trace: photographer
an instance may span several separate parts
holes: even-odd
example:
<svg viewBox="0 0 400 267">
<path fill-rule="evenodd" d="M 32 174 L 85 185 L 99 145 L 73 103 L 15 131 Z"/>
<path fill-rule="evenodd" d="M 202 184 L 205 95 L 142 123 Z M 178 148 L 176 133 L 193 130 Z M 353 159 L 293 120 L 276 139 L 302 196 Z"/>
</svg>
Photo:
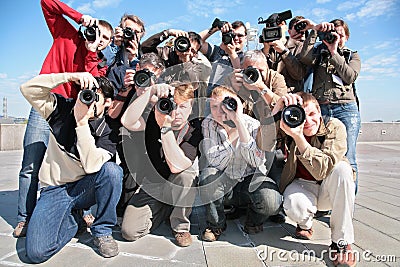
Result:
<svg viewBox="0 0 400 267">
<path fill-rule="evenodd" d="M 240 61 L 243 56 L 243 49 L 246 38 L 246 27 L 242 21 L 236 21 L 232 23 L 227 22 L 216 19 L 210 29 L 202 31 L 200 34 L 204 43 L 202 45 L 200 50 L 212 64 L 212 68 L 207 95 L 209 95 L 214 87 L 223 84 L 226 74 L 231 72 L 233 68 L 240 68 Z M 209 44 L 206 40 L 213 34 L 219 30 L 222 32 L 223 40 L 219 46 Z"/>
<path fill-rule="evenodd" d="M 33 107 L 48 121 L 51 131 L 48 149 L 40 169 L 39 177 L 42 188 L 40 196 L 29 223 L 26 236 L 26 252 L 29 259 L 35 263 L 46 261 L 65 246 L 74 236 L 82 219 L 76 211 L 97 204 L 96 218 L 91 227 L 91 232 L 94 237 L 94 243 L 103 257 L 112 257 L 118 255 L 118 246 L 112 237 L 112 227 L 116 224 L 117 220 L 115 209 L 121 190 L 122 170 L 114 163 L 109 161 L 115 153 L 116 148 L 114 143 L 110 140 L 110 130 L 104 119 L 104 112 L 111 104 L 114 90 L 108 80 L 103 77 L 94 77 L 88 73 L 61 73 L 59 74 L 42 74 L 32 79 L 21 86 L 21 92 Z M 83 90 L 77 100 L 67 99 L 60 95 L 50 92 L 54 88 L 66 82 L 78 82 Z"/>
<path fill-rule="evenodd" d="M 191 245 L 192 239 L 190 232 L 190 216 L 196 192 L 194 187 L 198 169 L 194 161 L 199 154 L 198 147 L 202 139 L 201 126 L 198 120 L 187 121 L 192 111 L 194 92 L 194 87 L 190 83 L 173 86 L 165 84 L 156 84 L 142 89 L 139 95 L 128 107 L 121 119 L 122 124 L 130 131 L 142 132 L 145 137 L 144 143 L 147 153 L 141 159 L 139 179 L 140 189 L 131 199 L 124 214 L 121 230 L 123 238 L 130 241 L 137 240 L 157 228 L 165 219 L 169 218 L 172 231 L 178 245 L 184 247 Z"/>
<path fill-rule="evenodd" d="M 43 63 L 40 73 L 88 72 L 95 76 L 105 75 L 106 69 L 101 52 L 111 41 L 112 33 L 112 26 L 107 22 L 103 20 L 97 20 L 87 15 L 83 15 L 58 0 L 42 0 L 41 3 L 43 14 L 53 39 L 52 45 Z M 13 232 L 13 236 L 18 238 L 25 236 L 30 217 L 32 213 L 36 203 L 38 184 L 38 173 L 45 153 L 49 138 L 49 127 L 46 121 L 32 108 L 30 112 L 27 126 L 25 131 L 24 140 L 24 152 L 21 169 L 19 173 L 19 188 L 17 225 Z M 69 82 L 58 85 L 51 92 L 59 94 L 67 98 L 76 98 L 79 90 L 74 84 Z M 77 23 L 92 30 L 95 40 L 89 40 L 69 22 L 64 16 L 67 16 Z"/>
<path fill-rule="evenodd" d="M 324 121 L 317 101 L 311 94 L 301 92 L 285 95 L 279 100 L 272 111 L 272 115 L 278 114 L 285 106 L 294 105 L 301 105 L 305 112 L 305 121 L 296 127 L 291 126 L 280 119 L 277 124 L 286 135 L 285 142 L 289 150 L 286 163 L 283 170 L 279 187 L 284 197 L 283 207 L 288 217 L 298 224 L 295 232 L 296 238 L 305 239 L 311 239 L 313 234 L 312 224 L 314 215 L 317 210 L 332 210 L 330 220 L 332 244 L 330 246 L 330 257 L 335 265 L 355 266 L 355 257 L 350 244 L 354 243 L 354 231 L 352 221 L 355 197 L 353 178 L 354 174 L 348 161 L 345 156 L 346 148 L 346 128 L 339 120 L 334 118 Z"/>
<path fill-rule="evenodd" d="M 112 130 L 111 137 L 117 144 L 117 150 L 121 166 L 124 174 L 122 192 L 120 200 L 117 206 L 117 212 L 118 216 L 122 217 L 127 204 L 137 187 L 134 177 L 137 177 L 136 167 L 141 165 L 138 160 L 142 157 L 146 156 L 144 147 L 139 145 L 143 143 L 145 138 L 142 132 L 128 132 L 122 127 L 121 118 L 131 102 L 143 93 L 145 87 L 142 87 L 138 80 L 153 85 L 163 72 L 165 68 L 161 59 L 154 53 L 147 53 L 142 56 L 140 60 L 136 65 L 135 69 L 127 69 L 123 80 L 124 88 L 115 97 L 106 117 L 106 120 Z M 129 155 L 129 165 L 126 161 L 126 155 Z M 144 77 L 144 79 L 138 78 L 138 74 L 144 74 L 139 77 Z"/>
<path fill-rule="evenodd" d="M 204 139 L 202 147 L 205 158 L 201 161 L 205 168 L 201 167 L 200 180 L 200 192 L 202 200 L 206 207 L 207 226 L 202 235 L 202 239 L 206 241 L 216 241 L 226 228 L 226 217 L 224 213 L 224 205 L 231 205 L 236 208 L 247 207 L 247 216 L 244 231 L 250 234 L 255 234 L 263 230 L 263 223 L 270 216 L 278 213 L 282 198 L 274 181 L 266 176 L 260 168 L 265 162 L 264 152 L 257 147 L 255 140 L 259 125 L 258 121 L 243 113 L 243 106 L 239 98 L 234 91 L 222 86 L 218 86 L 212 91 L 210 101 L 211 114 L 204 119 L 202 124 Z"/>
<path fill-rule="evenodd" d="M 358 176 L 358 169 L 356 159 L 356 145 L 361 123 L 358 101 L 355 89 L 355 81 L 360 73 L 361 65 L 361 61 L 358 53 L 349 49 L 345 45 L 350 35 L 349 27 L 342 19 L 336 19 L 329 22 L 324 22 L 317 25 L 309 20 L 304 20 L 307 24 L 306 29 L 312 29 L 303 47 L 301 61 L 313 68 L 313 76 L 312 93 L 316 98 L 320 104 L 322 115 L 337 118 L 346 126 L 347 138 L 347 149 L 346 156 L 349 160 L 352 167 L 357 172 L 356 187 L 357 192 Z M 322 38 L 322 44 L 316 45 L 316 41 L 317 37 Z"/>
</svg>

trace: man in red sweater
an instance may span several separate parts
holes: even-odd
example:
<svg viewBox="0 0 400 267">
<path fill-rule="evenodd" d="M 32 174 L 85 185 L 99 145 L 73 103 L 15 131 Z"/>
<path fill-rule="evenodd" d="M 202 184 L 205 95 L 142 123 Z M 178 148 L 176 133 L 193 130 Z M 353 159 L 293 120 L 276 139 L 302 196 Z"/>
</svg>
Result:
<svg viewBox="0 0 400 267">
<path fill-rule="evenodd" d="M 42 66 L 41 74 L 53 73 L 76 72 L 88 72 L 95 76 L 104 76 L 107 69 L 107 65 L 102 59 L 102 55 L 101 51 L 110 43 L 113 32 L 112 26 L 107 22 L 102 20 L 98 20 L 87 15 L 83 15 L 65 4 L 57 0 L 41 0 L 41 5 L 45 19 L 53 39 L 53 44 Z M 19 189 L 17 225 L 13 233 L 14 237 L 20 237 L 25 236 L 29 220 L 35 206 L 38 187 L 38 173 L 45 153 L 49 138 L 49 127 L 47 122 L 32 107 L 29 117 L 24 138 L 24 152 L 22 164 L 19 176 Z M 75 88 L 75 85 L 71 83 L 65 83 L 53 89 L 52 92 L 59 94 L 67 98 L 77 98 L 79 88 Z M 85 39 L 83 34 L 72 25 L 68 21 L 64 16 L 68 17 L 77 23 L 83 26 L 88 27 L 96 25 L 96 38 L 93 42 Z"/>
</svg>

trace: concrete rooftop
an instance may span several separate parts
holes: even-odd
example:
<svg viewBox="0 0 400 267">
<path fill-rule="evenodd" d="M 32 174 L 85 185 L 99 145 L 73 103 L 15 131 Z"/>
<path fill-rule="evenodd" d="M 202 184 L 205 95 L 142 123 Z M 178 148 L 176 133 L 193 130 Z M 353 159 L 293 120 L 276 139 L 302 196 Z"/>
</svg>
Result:
<svg viewBox="0 0 400 267">
<path fill-rule="evenodd" d="M 309 241 L 294 239 L 295 224 L 287 219 L 282 225 L 269 222 L 264 223 L 264 231 L 255 235 L 247 235 L 242 230 L 244 218 L 228 221 L 228 228 L 217 242 L 210 243 L 201 241 L 199 235 L 205 226 L 204 207 L 194 208 L 191 218 L 192 224 L 191 232 L 194 242 L 190 247 L 182 248 L 176 246 L 169 227 L 165 224 L 161 225 L 156 232 L 132 243 L 123 241 L 118 227 L 115 228 L 114 237 L 119 244 L 120 253 L 117 257 L 105 259 L 98 255 L 92 244 L 92 239 L 89 233 L 72 240 L 68 245 L 52 258 L 39 266 L 332 266 L 328 256 L 323 252 L 330 243 L 329 215 L 315 220 L 313 239 Z M 352 247 L 358 251 L 360 260 L 357 266 L 400 266 L 400 142 L 358 143 L 359 180 L 359 192 L 356 198 L 354 221 L 356 243 Z M 11 236 L 16 223 L 18 187 L 18 175 L 23 151 L 1 151 L 0 157 L 0 266 L 29 266 L 25 253 L 25 238 L 16 239 Z M 304 255 L 311 255 L 315 252 L 314 256 L 310 257 Z"/>
</svg>

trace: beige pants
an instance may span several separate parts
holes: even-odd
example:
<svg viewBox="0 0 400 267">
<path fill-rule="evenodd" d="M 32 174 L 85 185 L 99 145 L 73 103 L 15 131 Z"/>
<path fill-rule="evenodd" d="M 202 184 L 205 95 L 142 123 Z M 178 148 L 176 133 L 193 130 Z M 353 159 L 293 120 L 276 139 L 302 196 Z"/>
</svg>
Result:
<svg viewBox="0 0 400 267">
<path fill-rule="evenodd" d="M 197 174 L 192 170 L 187 170 L 180 173 L 171 175 L 166 183 L 158 184 L 150 183 L 144 184 L 137 194 L 132 197 L 125 211 L 121 228 L 123 238 L 130 241 L 134 241 L 144 236 L 159 226 L 165 220 L 169 217 L 172 230 L 179 232 L 190 232 L 190 222 L 189 217 L 191 213 L 196 193 L 195 180 Z"/>
<path fill-rule="evenodd" d="M 354 231 L 352 222 L 355 198 L 355 187 L 352 170 L 348 163 L 341 161 L 334 168 L 331 174 L 323 180 L 321 186 L 314 181 L 300 179 L 296 179 L 284 190 L 284 202 L 283 206 L 286 213 L 289 218 L 294 221 L 303 229 L 307 229 L 311 228 L 313 221 L 313 217 L 317 210 L 332 210 L 330 221 L 331 231 L 331 238 L 334 243 L 341 239 L 346 241 L 350 244 L 354 243 Z"/>
</svg>

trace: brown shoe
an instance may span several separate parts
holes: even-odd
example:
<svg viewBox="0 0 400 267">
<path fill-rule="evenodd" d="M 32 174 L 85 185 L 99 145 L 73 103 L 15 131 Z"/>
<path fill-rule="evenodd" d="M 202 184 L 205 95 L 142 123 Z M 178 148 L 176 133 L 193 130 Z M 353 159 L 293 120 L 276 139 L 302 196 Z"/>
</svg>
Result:
<svg viewBox="0 0 400 267">
<path fill-rule="evenodd" d="M 313 230 L 312 228 L 308 229 L 302 229 L 297 225 L 295 234 L 298 239 L 310 240 L 311 239 L 313 234 Z"/>
<path fill-rule="evenodd" d="M 21 237 L 25 237 L 26 235 L 28 224 L 27 222 L 23 221 L 22 221 L 18 223 L 18 224 L 15 228 L 13 232 L 13 237 L 17 238 Z"/>
<path fill-rule="evenodd" d="M 177 232 L 173 231 L 173 234 L 175 238 L 177 245 L 181 247 L 186 247 L 191 245 L 192 243 L 192 238 L 190 233 L 188 232 Z"/>
<path fill-rule="evenodd" d="M 356 257 L 352 249 L 350 244 L 342 245 L 344 246 L 340 247 L 339 248 L 337 244 L 332 242 L 332 243 L 329 248 L 330 252 L 330 257 L 333 262 L 334 266 L 347 266 L 351 267 L 356 266 Z"/>
<path fill-rule="evenodd" d="M 251 226 L 246 223 L 243 230 L 248 234 L 256 234 L 263 231 L 263 224 L 254 226 Z"/>
<path fill-rule="evenodd" d="M 218 240 L 218 239 L 224 230 L 220 228 L 217 228 L 213 229 L 209 227 L 207 227 L 204 231 L 202 235 L 202 239 L 205 241 L 213 242 L 214 241 Z"/>
</svg>

